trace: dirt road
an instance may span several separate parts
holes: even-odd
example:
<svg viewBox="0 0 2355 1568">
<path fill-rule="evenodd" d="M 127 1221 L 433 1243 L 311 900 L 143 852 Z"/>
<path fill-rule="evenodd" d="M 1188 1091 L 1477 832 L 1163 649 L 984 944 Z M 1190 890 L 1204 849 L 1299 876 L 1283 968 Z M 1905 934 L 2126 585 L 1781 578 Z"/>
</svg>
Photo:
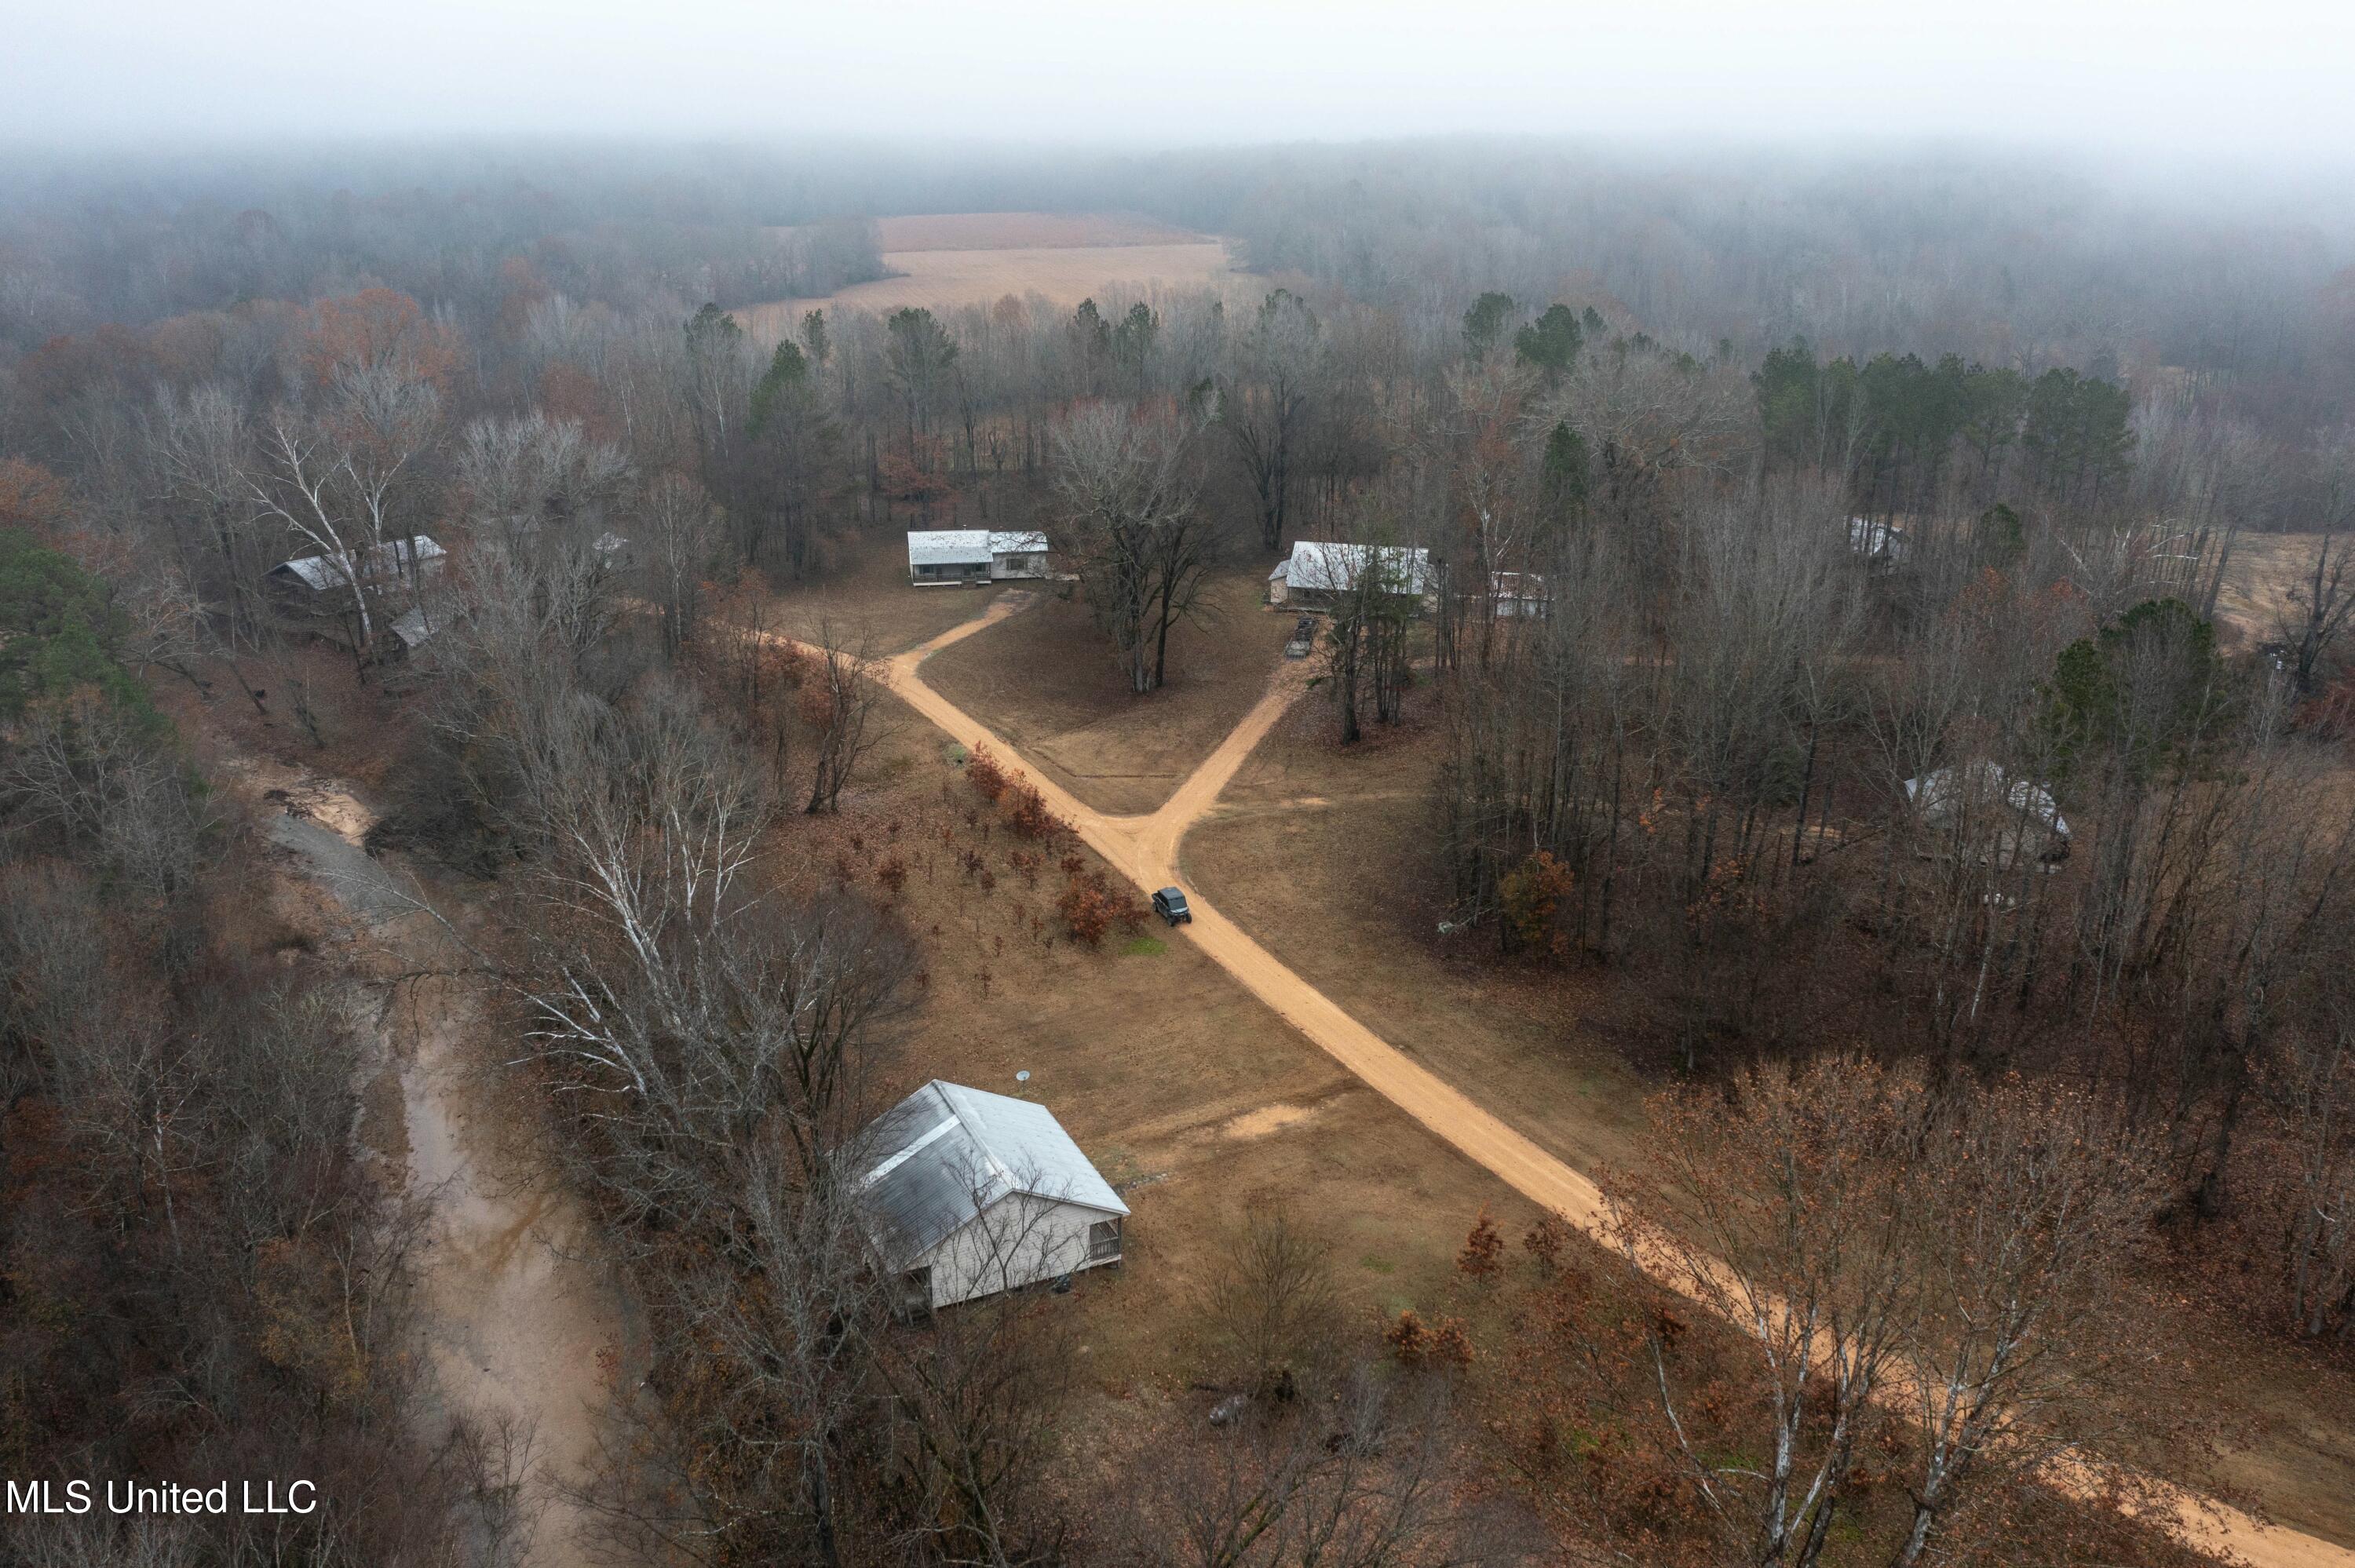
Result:
<svg viewBox="0 0 2355 1568">
<path fill-rule="evenodd" d="M 1599 1191 L 1588 1178 L 1517 1131 L 1367 1028 L 1189 889 L 1192 940 L 1264 1004 L 1410 1117 L 1526 1196 L 1593 1234 L 1604 1216 Z M 1036 770 L 1025 778 L 1092 849 L 1146 892 L 1175 881 L 1178 848 L 1186 831 L 1209 809 L 1256 746 L 1305 688 L 1305 665 L 1280 666 L 1266 694 L 1158 810 L 1145 816 L 1109 816 L 1096 812 Z M 2202 1550 L 2235 1554 L 2256 1568 L 2355 1568 L 2355 1552 L 2291 1530 L 2264 1525 L 2246 1514 L 2184 1492 L 2170 1509 L 2177 1531 Z M 987 628 L 1030 603 L 1028 596 L 1007 595 L 994 602 L 986 613 L 870 669 L 889 689 L 969 750 L 985 745 L 1009 764 L 1018 758 L 1013 747 L 925 684 L 918 671 L 928 655 Z"/>
</svg>

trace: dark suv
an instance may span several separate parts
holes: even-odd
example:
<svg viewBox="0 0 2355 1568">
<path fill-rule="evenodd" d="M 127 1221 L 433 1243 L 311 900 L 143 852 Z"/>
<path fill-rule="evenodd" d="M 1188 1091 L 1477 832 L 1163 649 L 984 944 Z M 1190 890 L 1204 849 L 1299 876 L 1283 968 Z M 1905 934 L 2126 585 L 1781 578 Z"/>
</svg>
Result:
<svg viewBox="0 0 2355 1568">
<path fill-rule="evenodd" d="M 1191 913 L 1183 891 L 1173 885 L 1156 891 L 1152 896 L 1153 909 L 1171 926 L 1191 922 Z"/>
</svg>

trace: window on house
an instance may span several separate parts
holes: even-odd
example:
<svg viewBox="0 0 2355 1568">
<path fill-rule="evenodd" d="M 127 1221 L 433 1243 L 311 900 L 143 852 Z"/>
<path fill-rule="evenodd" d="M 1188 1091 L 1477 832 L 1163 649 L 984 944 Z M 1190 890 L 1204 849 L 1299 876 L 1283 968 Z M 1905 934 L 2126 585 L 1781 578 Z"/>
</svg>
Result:
<svg viewBox="0 0 2355 1568">
<path fill-rule="evenodd" d="M 1089 1261 L 1095 1262 L 1117 1259 L 1122 1254 L 1122 1222 L 1115 1218 L 1092 1223 L 1089 1232 Z"/>
</svg>

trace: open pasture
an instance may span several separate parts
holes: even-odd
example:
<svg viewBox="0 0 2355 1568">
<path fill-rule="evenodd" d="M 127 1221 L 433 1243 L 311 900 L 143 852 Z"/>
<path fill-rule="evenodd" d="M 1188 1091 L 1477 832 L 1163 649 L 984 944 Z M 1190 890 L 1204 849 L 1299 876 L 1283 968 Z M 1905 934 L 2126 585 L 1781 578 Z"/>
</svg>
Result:
<svg viewBox="0 0 2355 1568">
<path fill-rule="evenodd" d="M 1035 295 L 1065 309 L 1090 296 L 1189 292 L 1208 289 L 1240 294 L 1257 285 L 1234 268 L 1225 242 L 1139 219 L 1101 215 L 983 213 L 921 216 L 881 219 L 884 264 L 896 275 L 847 287 L 829 296 L 772 302 L 736 308 L 735 314 L 756 339 L 773 342 L 811 309 L 883 313 L 911 306 L 945 310 Z"/>
</svg>

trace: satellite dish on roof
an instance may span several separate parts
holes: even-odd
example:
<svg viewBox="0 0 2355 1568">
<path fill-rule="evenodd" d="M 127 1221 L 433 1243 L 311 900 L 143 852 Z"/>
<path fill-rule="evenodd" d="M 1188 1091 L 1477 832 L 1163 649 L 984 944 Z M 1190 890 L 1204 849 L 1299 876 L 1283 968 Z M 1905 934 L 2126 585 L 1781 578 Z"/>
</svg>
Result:
<svg viewBox="0 0 2355 1568">
<path fill-rule="evenodd" d="M 1027 1069 L 1017 1072 L 1016 1077 L 1018 1082 L 1027 1082 L 1031 1075 Z"/>
</svg>

